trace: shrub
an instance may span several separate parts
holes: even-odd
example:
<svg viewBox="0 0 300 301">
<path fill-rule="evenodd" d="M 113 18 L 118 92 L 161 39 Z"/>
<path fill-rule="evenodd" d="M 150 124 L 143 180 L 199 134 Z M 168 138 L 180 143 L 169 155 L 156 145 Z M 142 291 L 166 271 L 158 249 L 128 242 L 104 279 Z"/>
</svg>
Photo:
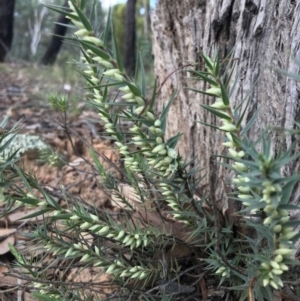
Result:
<svg viewBox="0 0 300 301">
<path fill-rule="evenodd" d="M 230 203 L 241 202 L 243 208 L 237 213 L 231 208 L 224 214 L 214 198 L 214 191 L 204 191 L 200 196 L 197 188 L 202 179 L 197 177 L 199 169 L 189 168 L 190 164 L 183 159 L 176 148 L 181 132 L 166 141 L 165 136 L 167 115 L 174 98 L 172 97 L 159 116 L 155 113 L 156 87 L 153 88 L 152 97 L 148 98 L 142 60 L 138 59 L 139 82 L 129 77 L 125 72 L 112 36 L 112 49 L 107 48 L 108 40 L 109 17 L 106 29 L 99 39 L 84 12 L 85 1 L 71 0 L 69 4 L 72 12 L 64 12 L 78 29 L 73 40 L 77 42 L 82 54 L 80 68 L 87 83 L 87 100 L 97 111 L 105 127 L 107 137 L 112 139 L 122 161 L 121 179 L 117 178 L 111 170 L 104 167 L 95 151 L 90 150 L 99 181 L 121 206 L 117 214 L 88 206 L 75 197 L 64 195 L 66 206 L 60 204 L 56 196 L 40 187 L 37 180 L 15 166 L 11 157 L 2 161 L 0 165 L 4 186 L 3 194 L 7 202 L 6 213 L 19 204 L 34 206 L 41 209 L 32 216 L 45 215 L 43 224 L 30 234 L 41 249 L 55 260 L 65 260 L 65 270 L 74 265 L 83 269 L 92 266 L 109 275 L 113 286 L 108 296 L 95 284 L 85 286 L 47 280 L 47 270 L 51 267 L 38 268 L 38 263 L 20 253 L 11 245 L 11 249 L 27 278 L 33 285 L 34 296 L 46 301 L 75 299 L 170 300 L 184 295 L 193 296 L 198 286 L 203 299 L 208 299 L 207 279 L 223 283 L 244 301 L 249 295 L 249 300 L 273 300 L 273 292 L 282 288 L 290 265 L 294 263 L 290 258 L 294 251 L 294 243 L 299 235 L 293 229 L 298 222 L 290 221 L 289 211 L 298 208 L 288 203 L 293 189 L 300 176 L 283 177 L 280 172 L 281 167 L 295 160 L 300 155 L 293 153 L 293 146 L 285 152 L 282 148 L 275 157 L 271 151 L 271 142 L 269 133 L 266 129 L 256 141 L 251 141 L 248 132 L 256 118 L 257 112 L 246 125 L 242 126 L 243 118 L 248 104 L 247 99 L 237 107 L 232 107 L 230 100 L 230 84 L 234 61 L 231 56 L 221 62 L 217 54 L 213 58 L 203 55 L 204 71 L 188 70 L 196 79 L 204 81 L 212 87 L 205 91 L 192 90 L 215 98 L 214 104 L 201 106 L 219 118 L 222 126 L 210 125 L 223 134 L 224 144 L 228 152 L 226 156 L 216 156 L 216 161 L 235 173 L 228 196 Z M 23 181 L 25 188 L 21 189 L 7 179 L 7 168 Z M 68 110 L 67 98 L 52 96 L 51 103 L 64 110 Z M 121 191 L 124 183 L 130 186 L 136 197 L 130 198 Z M 249 227 L 253 235 L 233 231 L 238 227 Z M 53 5 L 47 6 L 61 13 L 61 8 Z M 130 125 L 129 130 L 124 130 L 123 121 Z M 11 192 L 18 190 L 18 197 L 12 196 Z M 35 191 L 39 191 L 42 197 L 34 196 Z M 117 89 L 118 94 L 111 93 L 111 89 Z"/>
</svg>

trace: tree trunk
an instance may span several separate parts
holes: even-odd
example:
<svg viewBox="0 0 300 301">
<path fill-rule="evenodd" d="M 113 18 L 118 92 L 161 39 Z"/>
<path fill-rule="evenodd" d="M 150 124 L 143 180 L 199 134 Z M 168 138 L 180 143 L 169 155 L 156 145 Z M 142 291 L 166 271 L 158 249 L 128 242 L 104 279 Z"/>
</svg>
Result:
<svg viewBox="0 0 300 301">
<path fill-rule="evenodd" d="M 126 22 L 125 43 L 125 59 L 124 63 L 126 71 L 131 75 L 134 75 L 135 69 L 135 65 L 136 57 L 135 59 L 136 28 L 135 14 L 136 8 L 136 0 L 127 0 L 126 9 Z"/>
<path fill-rule="evenodd" d="M 60 15 L 55 26 L 53 35 L 48 47 L 41 61 L 41 64 L 46 65 L 53 65 L 55 62 L 62 45 L 64 37 L 67 31 L 67 27 L 60 24 L 64 24 L 67 25 L 70 21 L 70 19 L 66 18 L 64 14 Z M 65 8 L 69 8 L 68 1 L 66 1 L 63 7 Z"/>
<path fill-rule="evenodd" d="M 292 58 L 300 58 L 300 40 L 299 36 L 300 8 L 300 1 L 272 0 L 243 0 L 239 1 L 229 0 L 218 1 L 212 0 L 159 0 L 152 16 L 153 40 L 153 52 L 155 56 L 155 73 L 160 84 L 174 71 L 191 62 L 200 63 L 200 53 L 212 55 L 215 47 L 219 49 L 221 60 L 234 48 L 237 65 L 233 78 L 238 75 L 238 83 L 230 101 L 234 105 L 238 105 L 254 85 L 253 91 L 250 96 L 250 104 L 245 117 L 247 123 L 255 111 L 260 108 L 259 114 L 250 134 L 251 138 L 255 138 L 268 126 L 284 127 L 291 130 L 294 126 L 294 121 L 300 121 L 300 108 L 298 104 L 299 92 L 299 84 L 293 80 L 279 74 L 270 67 L 274 66 L 295 73 L 299 72 L 299 67 Z M 183 156 L 196 157 L 202 167 L 206 167 L 205 173 L 209 174 L 211 154 L 221 154 L 226 150 L 221 144 L 220 133 L 199 123 L 203 122 L 218 125 L 218 120 L 209 113 L 200 107 L 200 104 L 210 104 L 215 100 L 185 89 L 189 87 L 203 90 L 207 89 L 201 82 L 189 80 L 186 73 L 181 70 L 171 75 L 164 84 L 159 95 L 159 100 L 158 110 L 161 110 L 173 93 L 177 91 L 175 102 L 171 109 L 167 125 L 167 136 L 174 135 L 179 131 L 184 133 L 179 146 L 180 152 Z M 219 166 L 217 190 L 217 196 L 222 197 L 223 186 L 221 178 L 222 170 Z M 290 175 L 299 169 L 299 162 L 292 166 L 286 167 L 283 173 Z M 281 133 L 273 133 L 273 151 L 279 145 Z M 299 185 L 292 201 L 296 203 L 300 194 Z M 286 136 L 284 142 L 287 148 L 292 142 L 291 137 Z"/>
<path fill-rule="evenodd" d="M 13 30 L 14 14 L 14 10 L 15 0 L 0 0 L 0 62 L 3 62 L 8 51 L 10 50 L 13 38 Z"/>
</svg>

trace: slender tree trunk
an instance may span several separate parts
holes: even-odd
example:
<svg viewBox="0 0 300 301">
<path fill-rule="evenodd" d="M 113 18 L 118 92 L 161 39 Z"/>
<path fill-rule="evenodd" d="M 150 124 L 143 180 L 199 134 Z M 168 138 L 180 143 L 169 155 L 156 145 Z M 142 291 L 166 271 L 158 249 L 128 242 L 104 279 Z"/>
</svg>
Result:
<svg viewBox="0 0 300 301">
<path fill-rule="evenodd" d="M 146 39 L 150 38 L 149 37 L 150 25 L 150 16 L 149 12 L 150 8 L 149 1 L 147 0 L 143 0 L 143 6 L 145 11 L 144 12 L 144 34 Z"/>
<path fill-rule="evenodd" d="M 15 0 L 0 0 L 0 62 L 3 62 L 7 53 L 10 49 L 12 44 L 13 36 L 14 11 Z"/>
<path fill-rule="evenodd" d="M 46 65 L 51 65 L 55 63 L 57 57 L 62 45 L 64 37 L 67 31 L 67 27 L 63 25 L 60 25 L 59 23 L 67 25 L 70 21 L 70 19 L 66 18 L 65 15 L 60 15 L 57 21 L 58 24 L 55 25 L 53 35 L 48 47 L 41 61 L 41 64 Z M 64 4 L 64 8 L 69 8 L 68 1 Z"/>
<path fill-rule="evenodd" d="M 198 63 L 201 69 L 200 53 L 204 53 L 209 55 L 213 54 L 216 46 L 219 50 L 222 59 L 234 48 L 237 67 L 233 78 L 238 77 L 236 88 L 231 98 L 232 105 L 238 105 L 250 91 L 250 103 L 244 120 L 248 121 L 256 110 L 260 109 L 257 119 L 250 133 L 251 138 L 255 138 L 268 126 L 284 127 L 291 130 L 294 126 L 294 121 L 300 121 L 299 84 L 293 80 L 279 74 L 269 66 L 274 66 L 295 73 L 299 72 L 299 66 L 292 57 L 300 59 L 300 41 L 299 37 L 300 27 L 300 1 L 272 0 L 243 0 L 239 1 L 229 0 L 218 1 L 214 0 L 159 0 L 152 16 L 153 40 L 153 50 L 155 57 L 155 73 L 160 84 L 175 70 L 182 68 L 170 76 L 161 89 L 158 110 L 161 110 L 173 93 L 177 90 L 176 98 L 167 123 L 167 135 L 174 135 L 179 131 L 185 133 L 179 146 L 181 154 L 197 159 L 201 167 L 206 167 L 205 173 L 209 176 L 211 155 L 225 152 L 220 135 L 215 130 L 203 126 L 199 122 L 219 125 L 219 121 L 206 111 L 199 104 L 210 104 L 215 100 L 185 89 L 190 86 L 202 90 L 207 88 L 201 82 L 190 80 L 182 69 L 188 69 L 193 67 L 183 67 L 191 62 Z M 222 173 L 221 167 L 218 167 L 217 182 L 217 194 L 220 199 L 224 200 Z M 281 133 L 273 131 L 273 147 L 274 153 L 282 139 Z M 288 166 L 282 172 L 289 175 L 299 170 L 299 161 L 292 166 Z M 292 137 L 286 136 L 283 141 L 286 147 L 290 146 Z M 292 202 L 297 203 L 300 193 L 299 185 Z"/>
<path fill-rule="evenodd" d="M 135 56 L 136 38 L 136 22 L 135 18 L 136 4 L 136 0 L 127 0 L 126 9 L 126 23 L 125 44 L 125 58 L 124 63 L 126 71 L 131 75 L 134 75 L 135 70 L 136 54 Z"/>
</svg>

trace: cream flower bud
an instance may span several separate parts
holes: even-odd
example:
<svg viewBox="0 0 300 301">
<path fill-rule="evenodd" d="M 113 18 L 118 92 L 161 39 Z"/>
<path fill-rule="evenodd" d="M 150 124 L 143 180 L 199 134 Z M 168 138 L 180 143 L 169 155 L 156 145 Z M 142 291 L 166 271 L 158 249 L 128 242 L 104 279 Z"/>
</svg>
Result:
<svg viewBox="0 0 300 301">
<path fill-rule="evenodd" d="M 227 147 L 235 147 L 235 144 L 232 142 L 229 141 L 227 142 L 222 143 L 222 145 L 226 146 Z"/>
<path fill-rule="evenodd" d="M 150 121 L 151 120 L 154 121 L 155 120 L 155 116 L 152 114 L 154 113 L 148 112 L 147 111 L 146 115 Z"/>
<path fill-rule="evenodd" d="M 288 271 L 289 269 L 289 268 L 286 264 L 282 263 L 279 264 L 281 270 L 284 271 Z"/>
<path fill-rule="evenodd" d="M 216 87 L 213 87 L 209 89 L 204 92 L 217 96 L 221 96 L 222 94 L 221 89 Z"/>
<path fill-rule="evenodd" d="M 127 86 L 123 86 L 125 87 L 121 87 L 117 90 L 123 91 L 121 92 L 127 93 L 131 92 L 130 88 Z"/>
<path fill-rule="evenodd" d="M 122 96 L 121 98 L 126 100 L 129 99 L 133 99 L 135 97 L 133 93 L 129 92 L 131 93 L 128 93 Z"/>
<path fill-rule="evenodd" d="M 239 171 L 246 171 L 248 169 L 246 165 L 242 163 L 238 162 L 235 162 L 232 166 L 233 168 Z"/>
<path fill-rule="evenodd" d="M 88 229 L 91 225 L 92 226 L 90 223 L 87 222 L 83 223 L 81 226 L 80 224 L 80 228 L 86 230 L 84 229 Z"/>
<path fill-rule="evenodd" d="M 229 124 L 222 125 L 224 126 L 219 127 L 220 130 L 228 132 L 232 132 L 236 130 L 236 126 L 233 124 L 227 123 Z"/>
<path fill-rule="evenodd" d="M 272 280 L 270 280 L 270 284 L 273 288 L 277 290 L 278 289 L 278 285 Z"/>
<path fill-rule="evenodd" d="M 93 76 L 92 76 L 90 80 L 90 81 L 96 85 L 98 84 L 100 80 L 97 78 Z"/>
<path fill-rule="evenodd" d="M 158 119 L 157 119 L 154 124 L 155 127 L 160 127 L 161 125 L 161 121 Z"/>
<path fill-rule="evenodd" d="M 139 104 L 137 105 L 144 106 L 145 102 L 144 101 L 141 97 L 135 96 L 134 100 L 135 98 L 135 101 Z"/>
<path fill-rule="evenodd" d="M 234 158 L 238 158 L 238 151 L 237 153 L 234 149 L 230 148 L 229 147 L 228 151 L 230 155 Z"/>
<path fill-rule="evenodd" d="M 152 152 L 153 153 L 157 153 L 163 150 L 164 148 L 165 150 L 165 145 L 166 147 L 165 143 L 161 143 L 163 144 L 160 144 L 153 149 Z"/>
<path fill-rule="evenodd" d="M 162 144 L 163 142 L 163 141 L 161 137 L 157 137 L 156 140 L 157 145 L 158 144 Z"/>
<path fill-rule="evenodd" d="M 144 109 L 144 106 L 141 106 L 137 108 L 134 110 L 134 113 L 138 115 L 141 114 Z"/>
<path fill-rule="evenodd" d="M 210 107 L 221 110 L 226 109 L 229 107 L 225 105 L 222 100 L 218 101 L 218 99 L 216 102 L 211 105 L 210 106 Z"/>
<path fill-rule="evenodd" d="M 85 254 L 81 259 L 80 262 L 84 262 L 89 260 L 90 259 L 90 255 L 89 254 Z"/>
<path fill-rule="evenodd" d="M 270 279 L 269 281 L 269 278 L 265 278 L 264 280 L 263 278 L 263 286 L 266 287 L 269 283 Z"/>
<path fill-rule="evenodd" d="M 101 40 L 95 37 L 87 36 L 86 36 L 82 38 L 85 41 L 90 42 L 97 46 L 103 46 L 104 44 L 105 43 Z"/>
<path fill-rule="evenodd" d="M 116 266 L 116 264 L 111 264 L 106 271 L 107 274 L 111 274 L 114 270 Z"/>
<path fill-rule="evenodd" d="M 109 70 L 108 70 L 104 72 L 103 71 L 103 75 L 108 76 L 113 76 L 115 74 L 120 74 L 120 70 L 118 69 L 111 69 Z"/>
<path fill-rule="evenodd" d="M 173 158 L 172 158 L 168 156 L 164 158 L 163 162 L 166 164 L 168 164 L 172 162 L 173 160 Z"/>
<path fill-rule="evenodd" d="M 226 269 L 225 267 L 221 267 L 214 273 L 219 274 L 223 273 Z"/>
<path fill-rule="evenodd" d="M 82 22 L 75 20 L 71 18 L 68 19 L 71 19 L 72 22 L 77 28 L 84 29 L 85 27 Z M 77 14 L 76 15 L 77 17 Z"/>
<path fill-rule="evenodd" d="M 266 218 L 263 223 L 264 225 L 268 225 L 272 223 L 273 220 L 274 219 L 270 216 Z"/>
<path fill-rule="evenodd" d="M 109 230 L 109 226 L 103 226 L 105 227 L 101 227 L 103 228 L 101 229 L 96 233 L 100 235 L 106 234 Z"/>
<path fill-rule="evenodd" d="M 158 152 L 160 154 L 158 155 L 163 155 L 163 156 L 167 154 L 167 151 L 168 150 L 164 149 Z"/>
<path fill-rule="evenodd" d="M 175 149 L 171 148 L 169 148 L 168 151 L 168 156 L 171 158 L 175 159 L 179 156 L 178 155 Z"/>
<path fill-rule="evenodd" d="M 283 256 L 281 255 L 276 255 L 274 259 L 277 263 L 279 263 L 283 261 Z"/>
<path fill-rule="evenodd" d="M 264 269 L 269 270 L 271 267 L 268 263 L 264 262 L 262 263 L 261 264 L 261 265 Z"/>
<path fill-rule="evenodd" d="M 279 237 L 283 240 L 286 240 L 287 241 L 293 238 L 295 237 L 293 236 L 295 236 L 299 233 L 296 231 L 292 231 L 292 232 L 281 235 L 281 237 Z"/>
<path fill-rule="evenodd" d="M 293 250 L 286 248 L 280 248 L 276 250 L 275 250 L 274 254 L 277 255 L 289 256 L 293 254 Z"/>
<path fill-rule="evenodd" d="M 164 134 L 163 130 L 162 130 L 159 128 L 155 128 L 155 134 L 158 136 L 160 136 Z"/>
<path fill-rule="evenodd" d="M 122 81 L 120 82 L 124 81 L 124 77 L 121 75 L 117 73 L 115 73 L 114 76 L 117 81 Z"/>
<path fill-rule="evenodd" d="M 276 261 L 272 260 L 270 261 L 270 265 L 271 265 L 273 269 L 280 269 L 280 267 L 278 263 Z"/>
<path fill-rule="evenodd" d="M 239 193 L 238 198 L 242 200 L 246 200 L 253 199 L 253 196 L 249 194 L 240 194 Z"/>
<path fill-rule="evenodd" d="M 238 151 L 238 157 L 243 158 L 245 156 L 245 152 L 244 151 L 240 151 L 239 153 Z"/>
<path fill-rule="evenodd" d="M 248 186 L 238 186 L 237 188 L 240 192 L 245 193 L 247 193 L 252 189 Z"/>
<path fill-rule="evenodd" d="M 84 28 L 85 29 L 81 29 L 75 32 L 74 34 L 80 37 L 84 37 L 89 35 L 91 33 L 89 31 Z"/>
</svg>

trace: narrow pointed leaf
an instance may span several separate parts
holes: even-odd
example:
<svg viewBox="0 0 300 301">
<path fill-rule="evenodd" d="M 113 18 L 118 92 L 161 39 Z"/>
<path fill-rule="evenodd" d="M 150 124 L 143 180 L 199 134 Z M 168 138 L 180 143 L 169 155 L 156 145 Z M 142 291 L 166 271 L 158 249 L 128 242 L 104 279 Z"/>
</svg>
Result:
<svg viewBox="0 0 300 301">
<path fill-rule="evenodd" d="M 70 18 L 75 20 L 80 21 L 79 17 L 77 16 L 75 16 L 67 11 L 68 10 L 61 9 L 64 7 L 55 5 L 47 4 L 43 3 L 43 5 L 51 10 L 52 10 L 59 13 L 60 14 L 70 17 Z"/>
<path fill-rule="evenodd" d="M 201 104 L 201 108 L 202 107 L 215 115 L 221 118 L 221 119 L 225 119 L 229 121 L 231 120 L 231 117 L 225 114 L 221 111 L 215 109 L 207 105 Z"/>
<path fill-rule="evenodd" d="M 229 106 L 229 100 L 228 95 L 226 91 L 224 86 L 221 84 L 220 86 L 221 90 L 223 103 L 227 106 Z"/>
<path fill-rule="evenodd" d="M 102 50 L 98 47 L 93 44 L 86 41 L 80 40 L 78 40 L 81 45 L 86 49 L 90 49 L 92 52 L 100 57 L 105 60 L 110 60 L 110 56 L 104 51 Z"/>
<path fill-rule="evenodd" d="M 73 5 L 80 20 L 86 29 L 86 30 L 90 32 L 92 31 L 92 27 L 89 21 L 78 6 L 76 4 L 74 0 L 71 0 Z M 83 2 L 82 0 L 81 2 Z"/>
<path fill-rule="evenodd" d="M 214 80 L 205 74 L 208 74 L 205 72 L 201 72 L 193 70 L 187 70 L 187 72 L 193 73 L 201 78 L 205 81 L 212 85 L 217 87 L 219 84 Z"/>
</svg>

